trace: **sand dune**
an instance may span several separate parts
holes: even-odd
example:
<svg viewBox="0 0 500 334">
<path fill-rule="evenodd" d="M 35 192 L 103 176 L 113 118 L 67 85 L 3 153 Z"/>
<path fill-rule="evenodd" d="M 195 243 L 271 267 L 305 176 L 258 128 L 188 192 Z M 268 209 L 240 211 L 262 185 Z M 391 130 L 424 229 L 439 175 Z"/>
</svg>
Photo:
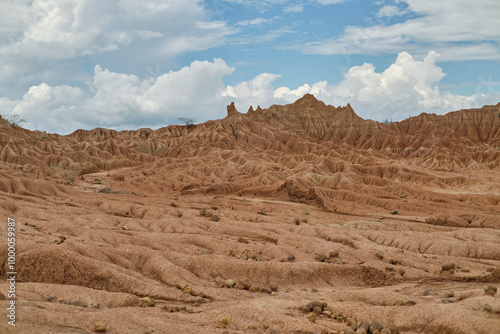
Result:
<svg viewBox="0 0 500 334">
<path fill-rule="evenodd" d="M 106 129 L 80 130 L 66 136 L 23 129 L 0 119 L 0 215 L 2 222 L 0 245 L 0 291 L 6 296 L 7 254 L 6 224 L 8 216 L 17 218 L 17 289 L 18 319 L 15 329 L 6 324 L 7 301 L 0 299 L 0 333 L 93 333 L 96 323 L 106 323 L 107 333 L 293 333 L 299 327 L 310 333 L 340 333 L 349 329 L 347 319 L 398 325 L 400 333 L 500 333 L 500 298 L 485 292 L 486 287 L 500 284 L 500 105 L 452 112 L 442 116 L 425 114 L 388 125 L 358 117 L 350 106 L 335 108 L 307 95 L 292 104 L 239 112 L 230 104 L 226 118 L 194 125 L 120 132 Z M 298 306 L 317 300 L 326 302 L 331 310 L 317 315 L 304 313 Z M 147 308 L 148 298 L 153 298 L 156 306 Z M 277 283 L 277 292 L 271 289 L 270 283 Z"/>
</svg>

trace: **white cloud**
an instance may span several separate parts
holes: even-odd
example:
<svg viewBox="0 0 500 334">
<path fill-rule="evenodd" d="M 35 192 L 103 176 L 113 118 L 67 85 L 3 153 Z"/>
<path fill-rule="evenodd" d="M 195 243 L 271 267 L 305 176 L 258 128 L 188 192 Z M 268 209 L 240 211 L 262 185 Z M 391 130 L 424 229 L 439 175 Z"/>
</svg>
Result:
<svg viewBox="0 0 500 334">
<path fill-rule="evenodd" d="M 350 26 L 346 27 L 343 34 L 339 37 L 308 43 L 296 47 L 308 53 L 331 55 L 337 54 L 341 55 L 358 54 L 373 55 L 371 54 L 397 53 L 403 50 L 422 55 L 431 50 L 436 50 L 441 56 L 440 61 L 481 59 L 485 60 L 500 59 L 500 36 L 497 32 L 498 28 L 498 17 L 500 13 L 500 2 L 496 0 L 480 0 L 473 2 L 466 0 L 445 0 L 441 1 L 427 0 L 400 0 L 409 7 L 404 10 L 417 16 L 401 23 L 383 24 L 372 26 Z M 385 6 L 379 11 L 378 16 L 392 16 L 402 14 L 401 10 Z"/>
<path fill-rule="evenodd" d="M 335 4 L 342 3 L 346 1 L 349 1 L 347 0 L 315 0 L 317 3 L 325 5 Z"/>
<path fill-rule="evenodd" d="M 290 0 L 225 0 L 226 2 L 240 5 L 244 5 L 250 7 L 256 7 L 263 8 L 267 7 L 271 5 L 280 5 L 285 4 Z"/>
<path fill-rule="evenodd" d="M 154 0 L 140 1 L 124 0 L 110 1 L 88 0 L 23 0 L 21 1 L 2 1 L 0 7 L 0 95 L 12 95 L 18 90 L 46 81 L 59 82 L 53 78 L 59 75 L 58 66 L 65 62 L 75 61 L 73 65 L 74 71 L 87 61 L 81 57 L 95 56 L 122 50 L 133 45 L 152 53 L 157 57 L 171 58 L 187 51 L 200 51 L 224 44 L 227 36 L 233 34 L 235 30 L 227 26 L 225 22 L 210 20 L 202 2 L 198 0 Z M 128 54 L 122 54 L 121 59 L 126 58 Z M 17 86 L 13 90 L 12 82 Z"/>
<path fill-rule="evenodd" d="M 377 13 L 377 16 L 380 18 L 389 17 L 400 16 L 404 15 L 409 12 L 408 11 L 400 8 L 397 6 L 391 5 L 388 5 L 381 7 Z"/>
<path fill-rule="evenodd" d="M 322 99 L 329 98 L 330 94 L 328 91 L 327 84 L 329 84 L 325 81 L 321 81 L 310 86 L 309 84 L 305 84 L 301 86 L 294 90 L 287 87 L 280 87 L 275 90 L 273 94 L 275 98 L 284 100 L 290 102 L 294 101 L 298 99 L 307 93 L 315 95 L 317 98 Z"/>
<path fill-rule="evenodd" d="M 361 117 L 381 120 L 391 117 L 395 120 L 404 119 L 410 114 L 414 116 L 421 112 L 443 113 L 464 108 L 479 107 L 485 104 L 496 104 L 500 99 L 500 94 L 495 88 L 499 85 L 490 78 L 482 79 L 473 95 L 463 96 L 440 90 L 438 86 L 445 74 L 437 64 L 438 54 L 432 51 L 420 61 L 408 53 L 400 53 L 395 62 L 386 69 L 378 72 L 372 64 L 367 63 L 349 68 L 340 84 L 330 84 L 324 80 L 311 85 L 306 84 L 294 89 L 287 87 L 275 87 L 274 83 L 281 77 L 277 74 L 262 73 L 250 80 L 233 85 L 224 85 L 223 78 L 235 72 L 235 68 L 228 66 L 221 58 L 210 61 L 195 61 L 180 70 L 142 80 L 135 75 L 118 73 L 96 66 L 93 78 L 88 84 L 87 90 L 66 85 L 51 86 L 44 83 L 31 87 L 19 101 L 0 97 L 0 110 L 7 114 L 15 114 L 26 120 L 28 128 L 61 133 L 68 133 L 80 128 L 90 129 L 99 126 L 118 129 L 136 129 L 142 127 L 156 128 L 176 123 L 179 117 L 195 118 L 198 122 L 225 117 L 225 105 L 234 100 L 239 111 L 244 112 L 251 106 L 267 107 L 273 104 L 284 104 L 293 102 L 308 92 L 325 102 L 336 106 L 350 103 Z"/>
<path fill-rule="evenodd" d="M 244 26 L 256 26 L 264 24 L 269 22 L 270 20 L 262 18 L 255 18 L 251 20 L 244 20 L 237 23 L 237 25 Z"/>
<path fill-rule="evenodd" d="M 303 12 L 304 9 L 302 5 L 293 5 L 295 6 L 290 6 L 285 8 L 283 11 L 286 13 L 298 13 Z"/>
<path fill-rule="evenodd" d="M 83 93 L 79 88 L 63 85 L 52 87 L 44 83 L 37 86 L 32 86 L 24 95 L 22 100 L 18 101 L 11 101 L 5 98 L 0 100 L 0 108 L 8 114 L 18 115 L 27 121 L 27 126 L 32 126 L 39 123 L 41 129 L 49 129 L 60 128 L 62 132 L 68 130 L 64 127 L 70 124 L 74 127 L 80 127 L 86 124 L 83 122 L 76 122 L 73 118 L 75 113 L 77 112 L 75 104 L 83 100 Z"/>
<path fill-rule="evenodd" d="M 262 73 L 251 80 L 242 82 L 234 86 L 228 85 L 225 90 L 221 94 L 222 97 L 230 97 L 236 100 L 237 104 L 237 107 L 244 107 L 248 108 L 249 106 L 266 105 L 274 100 L 273 94 L 274 88 L 272 83 L 280 77 L 280 75 L 267 73 Z M 247 110 L 239 110 L 244 112 Z"/>
<path fill-rule="evenodd" d="M 399 119 L 406 116 L 410 113 L 414 115 L 423 111 L 432 112 L 443 112 L 455 110 L 469 106 L 475 101 L 476 96 L 465 97 L 448 93 L 442 94 L 436 85 L 445 75 L 440 67 L 436 65 L 438 54 L 432 51 L 421 61 L 415 60 L 411 55 L 405 52 L 399 54 L 395 62 L 384 71 L 379 74 L 371 64 L 352 67 L 346 74 L 343 81 L 332 89 L 333 96 L 342 98 L 363 109 L 376 111 L 375 115 L 369 112 L 368 117 L 375 117 L 378 112 L 390 112 L 394 118 Z"/>
<path fill-rule="evenodd" d="M 242 44 L 252 45 L 269 42 L 287 34 L 294 34 L 298 32 L 291 27 L 285 26 L 278 29 L 271 30 L 261 35 L 244 35 L 240 36 L 228 41 L 232 44 L 237 45 L 244 45 Z"/>
<path fill-rule="evenodd" d="M 326 103 L 334 105 L 345 105 L 349 102 L 361 117 L 381 120 L 391 117 L 395 120 L 404 119 L 410 114 L 414 116 L 422 112 L 428 112 L 443 113 L 464 108 L 479 107 L 485 104 L 496 104 L 500 98 L 500 94 L 493 89 L 487 90 L 479 90 L 471 96 L 465 96 L 440 91 L 438 84 L 445 75 L 440 67 L 435 64 L 439 54 L 432 51 L 422 60 L 416 60 L 408 53 L 404 52 L 400 53 L 395 62 L 382 72 L 377 72 L 374 66 L 368 63 L 350 68 L 340 84 L 329 84 L 324 80 L 311 85 L 305 84 L 295 89 L 284 87 L 274 88 L 272 84 L 278 77 L 267 76 L 270 80 L 262 81 L 262 86 L 254 83 L 251 87 L 273 92 L 259 95 L 258 103 L 254 100 L 248 99 L 254 92 L 249 85 L 244 85 L 241 93 L 229 85 L 225 93 L 235 99 L 242 109 L 259 104 L 264 107 L 273 104 L 291 103 L 309 92 Z"/>
<path fill-rule="evenodd" d="M 279 5 L 286 5 L 286 8 L 292 8 L 292 11 L 288 11 L 296 13 L 302 12 L 303 5 L 297 5 L 296 2 L 298 1 L 284 0 L 224 0 L 232 6 L 237 5 L 243 5 L 249 7 L 254 7 L 262 11 L 271 10 L 272 6 Z M 304 4 L 310 4 L 329 5 L 341 3 L 349 1 L 350 0 L 309 0 Z"/>
<path fill-rule="evenodd" d="M 173 71 L 157 77 L 143 80 L 134 75 L 117 73 L 96 66 L 93 80 L 88 82 L 89 90 L 84 92 L 80 88 L 63 85 L 53 87 L 44 83 L 31 87 L 21 100 L 0 99 L 0 109 L 3 113 L 18 115 L 26 120 L 28 128 L 60 133 L 68 133 L 80 128 L 108 127 L 118 129 L 127 129 L 143 127 L 159 127 L 175 123 L 179 117 L 188 117 L 203 121 L 225 116 L 221 112 L 227 99 L 220 93 L 226 89 L 222 81 L 223 77 L 232 73 L 234 68 L 228 66 L 222 59 L 214 59 L 213 62 L 203 61 L 196 61 L 178 71 Z"/>
</svg>

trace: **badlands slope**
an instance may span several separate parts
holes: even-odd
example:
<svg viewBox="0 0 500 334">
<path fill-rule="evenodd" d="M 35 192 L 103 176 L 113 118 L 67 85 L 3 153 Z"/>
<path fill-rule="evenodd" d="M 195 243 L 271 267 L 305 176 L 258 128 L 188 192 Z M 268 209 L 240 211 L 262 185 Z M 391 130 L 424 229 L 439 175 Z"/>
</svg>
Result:
<svg viewBox="0 0 500 334">
<path fill-rule="evenodd" d="M 425 114 L 388 125 L 359 118 L 350 106 L 334 108 L 308 94 L 291 105 L 252 109 L 242 115 L 230 104 L 226 118 L 195 125 L 118 132 L 105 129 L 79 130 L 67 136 L 31 131 L 0 121 L 0 293 L 7 295 L 7 217 L 17 219 L 17 327 L 7 326 L 7 300 L 0 300 L 0 333 L 94 333 L 96 323 L 105 323 L 108 333 L 293 333 L 298 327 L 309 333 L 339 333 L 348 329 L 346 319 L 398 325 L 400 333 L 500 333 L 500 296 L 485 293 L 486 286 L 500 286 L 500 105 L 452 112 L 442 116 Z M 309 315 L 298 308 L 314 300 L 327 302 L 331 315 Z M 270 283 L 278 284 L 277 291 L 270 291 Z M 151 300 L 155 300 L 155 307 L 143 307 Z"/>
</svg>

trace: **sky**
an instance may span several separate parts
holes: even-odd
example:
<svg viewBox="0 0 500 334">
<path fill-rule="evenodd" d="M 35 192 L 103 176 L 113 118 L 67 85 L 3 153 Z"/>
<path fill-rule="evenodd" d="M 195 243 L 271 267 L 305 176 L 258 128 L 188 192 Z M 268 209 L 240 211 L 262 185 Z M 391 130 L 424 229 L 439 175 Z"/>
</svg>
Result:
<svg viewBox="0 0 500 334">
<path fill-rule="evenodd" d="M 226 117 L 226 105 L 233 101 L 240 112 L 245 113 L 250 106 L 266 108 L 274 104 L 289 104 L 309 92 L 329 105 L 340 106 L 351 105 L 359 116 L 366 119 L 399 121 L 424 112 L 441 114 L 461 109 L 500 103 L 500 0 L 379 0 L 206 0 L 0 0 L 0 114 L 24 119 L 23 127 L 66 135 L 80 128 L 89 130 L 98 127 L 117 129 L 159 128 L 172 124 L 181 124 L 180 118 L 191 118 L 197 123 Z"/>
</svg>

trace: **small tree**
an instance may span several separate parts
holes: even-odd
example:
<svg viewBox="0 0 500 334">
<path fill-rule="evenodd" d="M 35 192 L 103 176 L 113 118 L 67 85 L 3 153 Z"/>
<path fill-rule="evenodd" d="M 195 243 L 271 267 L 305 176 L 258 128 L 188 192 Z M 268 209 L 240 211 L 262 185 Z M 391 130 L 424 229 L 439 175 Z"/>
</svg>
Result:
<svg viewBox="0 0 500 334">
<path fill-rule="evenodd" d="M 182 122 L 186 125 L 188 129 L 192 129 L 194 126 L 195 119 L 192 118 L 188 118 L 182 117 L 177 119 Z"/>
<path fill-rule="evenodd" d="M 192 118 L 188 118 L 182 117 L 177 119 L 182 122 L 186 125 L 193 125 L 195 121 L 196 120 Z"/>
<path fill-rule="evenodd" d="M 13 125 L 20 126 L 20 124 L 25 123 L 26 123 L 26 120 L 22 118 L 18 115 L 13 114 L 9 114 L 7 115 L 3 115 L 2 118 L 3 118 L 11 124 Z"/>
</svg>

